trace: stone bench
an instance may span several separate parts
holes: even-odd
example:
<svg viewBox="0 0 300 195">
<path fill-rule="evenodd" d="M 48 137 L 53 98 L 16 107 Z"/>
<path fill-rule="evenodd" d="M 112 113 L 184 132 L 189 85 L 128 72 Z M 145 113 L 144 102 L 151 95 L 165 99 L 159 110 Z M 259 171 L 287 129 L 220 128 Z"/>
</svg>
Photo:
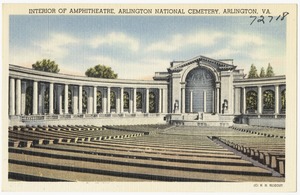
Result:
<svg viewBox="0 0 300 195">
<path fill-rule="evenodd" d="M 61 151 L 40 149 L 36 155 L 26 155 L 25 151 L 23 155 L 26 156 L 26 161 L 29 163 L 34 163 L 43 164 L 43 168 L 48 166 L 55 169 L 67 170 L 73 172 L 92 172 L 96 174 L 115 175 L 113 176 L 123 175 L 129 178 L 147 179 L 165 181 L 278 181 L 276 182 L 283 181 L 282 178 L 278 178 L 270 177 L 268 172 L 262 169 L 257 169 L 251 173 L 243 175 L 233 171 L 231 173 L 226 170 L 222 173 L 204 171 L 208 169 L 209 165 L 207 165 L 203 171 L 180 170 L 180 168 L 176 169 L 176 164 L 172 165 L 172 162 L 167 162 L 163 165 L 165 166 L 169 163 L 169 167 L 164 167 L 161 165 L 157 165 L 161 167 L 159 168 L 147 163 L 146 167 L 138 166 L 133 166 L 125 164 L 117 164 L 113 163 L 111 164 L 108 162 L 113 162 L 114 157 L 104 157 L 109 159 L 106 164 L 104 161 L 103 156 L 91 155 L 79 153 L 72 154 L 70 153 L 64 153 Z M 19 156 L 15 153 L 10 153 L 9 160 L 18 160 Z M 173 166 L 175 170 L 170 171 L 171 166 Z M 128 159 L 132 161 L 137 161 L 137 159 Z M 214 166 L 211 166 L 211 170 L 213 170 Z M 34 153 L 36 151 L 32 150 L 30 151 Z M 55 151 L 55 154 L 54 154 L 50 151 Z M 46 155 L 43 155 L 43 150 Z M 221 168 L 225 166 L 218 166 Z M 257 171 L 256 175 L 253 173 Z M 84 163 L 80 162 L 84 160 Z"/>
</svg>

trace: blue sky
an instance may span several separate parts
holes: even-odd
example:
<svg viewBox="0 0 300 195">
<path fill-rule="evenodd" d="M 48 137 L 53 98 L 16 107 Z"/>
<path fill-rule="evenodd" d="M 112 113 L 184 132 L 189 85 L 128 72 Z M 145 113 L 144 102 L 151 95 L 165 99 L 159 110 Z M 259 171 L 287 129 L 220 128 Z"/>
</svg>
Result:
<svg viewBox="0 0 300 195">
<path fill-rule="evenodd" d="M 235 64 L 247 73 L 252 63 L 259 69 L 271 63 L 277 75 L 285 74 L 286 70 L 286 25 L 284 21 L 262 24 L 250 24 L 252 20 L 248 17 L 239 17 L 171 16 L 54 16 L 40 16 L 16 15 L 10 17 L 10 36 L 9 40 L 10 52 L 9 63 L 30 67 L 34 62 L 45 58 L 55 60 L 59 65 L 62 73 L 83 75 L 86 69 L 95 65 L 100 64 L 111 66 L 121 79 L 151 79 L 157 71 L 166 71 L 171 60 L 187 60 L 196 56 L 201 55 L 216 59 L 233 59 Z"/>
</svg>

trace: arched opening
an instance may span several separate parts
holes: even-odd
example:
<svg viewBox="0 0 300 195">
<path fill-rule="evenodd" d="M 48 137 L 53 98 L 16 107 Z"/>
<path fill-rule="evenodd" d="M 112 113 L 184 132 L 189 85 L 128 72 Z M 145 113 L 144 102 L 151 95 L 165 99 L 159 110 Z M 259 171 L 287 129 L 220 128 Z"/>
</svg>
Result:
<svg viewBox="0 0 300 195">
<path fill-rule="evenodd" d="M 257 111 L 257 92 L 256 92 L 252 90 L 250 92 L 249 90 L 246 94 L 246 112 L 249 113 L 256 113 Z"/>
<path fill-rule="evenodd" d="M 188 112 L 200 112 L 213 113 L 214 111 L 214 103 L 215 105 L 214 99 L 215 93 L 214 95 L 215 87 L 215 77 L 212 72 L 208 69 L 203 67 L 199 67 L 195 68 L 189 72 L 186 78 L 185 99 L 185 111 Z"/>
<path fill-rule="evenodd" d="M 123 95 L 123 109 L 127 111 L 129 108 L 129 93 L 128 92 L 124 92 Z"/>
<path fill-rule="evenodd" d="M 141 92 L 137 92 L 136 95 L 136 107 L 137 111 L 141 111 L 143 106 L 142 99 L 143 97 Z"/>
<path fill-rule="evenodd" d="M 44 111 L 45 113 L 49 113 L 49 88 L 47 87 L 44 92 L 44 103 L 43 101 L 44 107 Z"/>
<path fill-rule="evenodd" d="M 31 115 L 33 111 L 33 88 L 34 87 L 31 86 L 27 87 L 26 92 L 26 100 L 25 111 L 25 115 Z"/>
<path fill-rule="evenodd" d="M 281 108 L 280 112 L 283 113 L 285 113 L 286 109 L 286 89 L 284 89 L 281 93 Z"/>
<path fill-rule="evenodd" d="M 83 90 L 82 93 L 82 112 L 85 113 L 87 112 L 87 105 L 88 99 L 86 90 Z"/>
<path fill-rule="evenodd" d="M 155 113 L 156 111 L 156 96 L 154 92 L 150 92 L 149 95 L 149 112 L 151 113 Z"/>
<path fill-rule="evenodd" d="M 99 91 L 97 91 L 97 113 L 103 112 L 102 111 L 102 93 Z"/>
<path fill-rule="evenodd" d="M 116 95 L 114 91 L 111 91 L 110 94 L 110 107 L 111 111 L 115 111 L 116 107 Z"/>
<path fill-rule="evenodd" d="M 275 107 L 275 95 L 274 91 L 270 90 L 266 90 L 265 92 L 264 90 L 263 97 L 263 112 L 266 113 L 274 113 Z"/>
</svg>

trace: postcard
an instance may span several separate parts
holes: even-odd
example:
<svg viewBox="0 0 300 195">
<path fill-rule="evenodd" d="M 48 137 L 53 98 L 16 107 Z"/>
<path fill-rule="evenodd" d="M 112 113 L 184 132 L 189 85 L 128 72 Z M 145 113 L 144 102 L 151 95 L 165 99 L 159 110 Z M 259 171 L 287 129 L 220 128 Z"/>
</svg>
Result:
<svg viewBox="0 0 300 195">
<path fill-rule="evenodd" d="M 297 47 L 297 4 L 3 4 L 2 129 L 2 191 L 114 191 L 159 192 L 296 192 L 296 141 Z"/>
</svg>

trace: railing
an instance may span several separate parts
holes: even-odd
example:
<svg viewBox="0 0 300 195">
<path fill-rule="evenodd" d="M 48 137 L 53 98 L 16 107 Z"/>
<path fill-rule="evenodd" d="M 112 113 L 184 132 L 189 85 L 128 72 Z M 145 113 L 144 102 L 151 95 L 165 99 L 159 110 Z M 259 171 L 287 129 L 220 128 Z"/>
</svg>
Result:
<svg viewBox="0 0 300 195">
<path fill-rule="evenodd" d="M 59 116 L 57 115 L 45 115 L 44 118 L 46 120 L 55 120 L 59 119 Z"/>
<path fill-rule="evenodd" d="M 119 118 L 125 117 L 129 118 L 136 117 L 159 117 L 163 115 L 160 113 L 105 113 L 99 113 L 97 114 L 70 114 L 56 115 L 58 114 L 52 115 L 34 115 L 14 116 L 9 116 L 10 120 L 23 121 L 29 121 L 48 120 L 57 120 L 74 119 L 93 118 L 106 118 L 110 117 Z M 285 116 L 279 116 L 282 118 Z"/>
<path fill-rule="evenodd" d="M 245 114 L 242 116 L 250 118 L 267 118 L 265 119 L 270 118 L 286 118 L 286 115 L 284 114 Z"/>
<path fill-rule="evenodd" d="M 21 120 L 23 121 L 34 120 L 45 120 L 45 116 L 43 115 L 30 115 L 26 116 L 22 116 Z"/>
</svg>

